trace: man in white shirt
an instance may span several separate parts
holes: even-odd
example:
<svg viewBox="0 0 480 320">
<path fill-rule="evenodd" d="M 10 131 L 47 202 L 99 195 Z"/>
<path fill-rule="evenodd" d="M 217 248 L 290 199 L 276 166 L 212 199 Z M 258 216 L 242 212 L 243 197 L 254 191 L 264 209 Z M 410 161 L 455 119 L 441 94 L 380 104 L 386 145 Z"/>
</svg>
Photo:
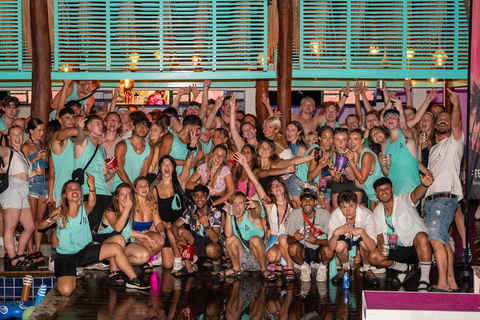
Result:
<svg viewBox="0 0 480 320">
<path fill-rule="evenodd" d="M 429 240 L 434 251 L 438 270 L 438 283 L 431 291 L 444 292 L 459 291 L 454 274 L 454 255 L 449 243 L 449 237 L 448 230 L 454 218 L 458 203 L 463 197 L 463 192 L 459 175 L 464 146 L 464 137 L 462 129 L 462 118 L 458 94 L 448 88 L 453 108 L 451 114 L 447 112 L 440 112 L 436 119 L 436 125 L 438 143 L 430 149 L 428 169 L 433 173 L 435 180 L 427 191 L 425 200 L 425 208 L 428 227 Z"/>
<path fill-rule="evenodd" d="M 317 196 L 316 191 L 306 188 L 300 194 L 301 208 L 292 211 L 289 218 L 287 228 L 287 241 L 289 254 L 293 261 L 299 265 L 301 270 L 300 280 L 303 282 L 310 282 L 311 278 L 311 270 L 309 263 L 318 263 L 319 265 L 316 277 L 317 281 L 322 282 L 327 281 L 327 266 L 333 257 L 333 250 L 329 249 L 327 237 L 328 231 L 329 212 L 327 210 L 315 207 Z"/>
<path fill-rule="evenodd" d="M 341 192 L 338 196 L 338 200 L 339 207 L 332 212 L 330 217 L 328 230 L 329 244 L 330 249 L 334 251 L 342 264 L 342 269 L 350 270 L 349 259 L 349 251 L 355 245 L 359 246 L 364 264 L 364 277 L 371 285 L 378 285 L 379 282 L 374 273 L 370 271 L 370 266 L 367 259 L 369 252 L 375 250 L 376 246 L 376 229 L 375 218 L 372 212 L 366 208 L 357 204 L 357 196 L 354 191 L 347 190 Z M 331 280 L 334 285 L 341 283 L 343 276 L 343 270 L 340 270 Z"/>
<path fill-rule="evenodd" d="M 377 248 L 369 253 L 368 259 L 371 264 L 378 267 L 384 267 L 398 271 L 397 275 L 392 281 L 394 285 L 402 286 L 416 274 L 411 264 L 420 262 L 421 277 L 418 288 L 418 292 L 428 292 L 430 288 L 429 274 L 431 265 L 432 251 L 428 239 L 427 228 L 417 213 L 416 206 L 434 180 L 430 171 L 427 175 L 420 175 L 421 184 L 411 192 L 393 196 L 393 189 L 391 180 L 385 177 L 380 178 L 374 182 L 375 194 L 381 203 L 375 208 L 377 237 Z"/>
</svg>

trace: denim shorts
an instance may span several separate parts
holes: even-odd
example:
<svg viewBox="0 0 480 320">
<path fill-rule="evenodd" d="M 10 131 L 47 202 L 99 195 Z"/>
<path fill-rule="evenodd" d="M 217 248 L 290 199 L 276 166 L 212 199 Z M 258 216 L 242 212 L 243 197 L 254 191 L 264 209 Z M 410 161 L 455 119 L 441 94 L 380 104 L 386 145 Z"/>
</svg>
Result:
<svg viewBox="0 0 480 320">
<path fill-rule="evenodd" d="M 261 269 L 259 264 L 255 257 L 253 256 L 251 252 L 249 252 L 244 248 L 243 252 L 240 257 L 239 260 L 240 266 L 242 270 L 247 271 L 260 271 Z"/>
<path fill-rule="evenodd" d="M 446 245 L 449 241 L 449 234 L 448 232 L 454 218 L 458 203 L 457 198 L 441 197 L 433 200 L 429 200 L 425 202 L 425 209 L 428 228 L 428 232 L 429 240 L 436 240 Z"/>
<path fill-rule="evenodd" d="M 29 182 L 13 177 L 9 177 L 9 185 L 7 189 L 0 195 L 0 203 L 3 209 L 21 209 L 30 207 L 28 200 L 29 188 Z"/>
<path fill-rule="evenodd" d="M 39 175 L 33 177 L 29 179 L 29 196 L 35 198 L 46 197 L 48 194 L 48 181 L 44 175 Z"/>
</svg>

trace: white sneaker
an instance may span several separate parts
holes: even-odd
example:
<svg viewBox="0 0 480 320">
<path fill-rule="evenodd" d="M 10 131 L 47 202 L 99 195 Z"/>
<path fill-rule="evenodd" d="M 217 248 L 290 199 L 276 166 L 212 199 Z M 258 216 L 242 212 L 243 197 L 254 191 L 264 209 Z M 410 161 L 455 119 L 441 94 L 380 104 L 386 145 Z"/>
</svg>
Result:
<svg viewBox="0 0 480 320">
<path fill-rule="evenodd" d="M 183 268 L 184 264 L 184 262 L 183 261 L 177 262 L 174 261 L 172 271 L 172 273 L 175 273 L 179 271 Z"/>
<path fill-rule="evenodd" d="M 301 294 L 304 298 L 305 297 L 309 294 L 311 287 L 311 282 L 309 281 L 307 282 L 301 282 L 301 287 L 300 296 Z"/>
<path fill-rule="evenodd" d="M 93 270 L 106 271 L 110 269 L 110 266 L 101 262 L 96 262 L 98 263 L 95 263 L 85 267 L 84 269 L 89 270 Z"/>
<path fill-rule="evenodd" d="M 300 266 L 301 273 L 300 278 L 301 282 L 310 282 L 311 280 L 311 270 L 310 266 L 306 263 L 304 263 L 304 264 Z"/>
<path fill-rule="evenodd" d="M 327 274 L 327 270 L 326 266 L 320 266 L 317 271 L 316 280 L 318 282 L 326 282 L 328 278 Z"/>
<path fill-rule="evenodd" d="M 54 272 L 55 270 L 55 260 L 51 257 L 49 257 L 48 270 Z"/>
<path fill-rule="evenodd" d="M 159 266 L 163 265 L 163 262 L 162 257 L 160 251 L 156 256 L 154 260 L 151 261 L 152 266 Z"/>
<path fill-rule="evenodd" d="M 320 264 L 319 263 L 311 262 L 310 265 L 311 269 L 318 269 Z"/>
<path fill-rule="evenodd" d="M 454 254 L 455 252 L 455 242 L 453 238 L 454 237 L 450 237 L 449 243 L 453 252 Z"/>
<path fill-rule="evenodd" d="M 300 266 L 301 265 L 296 264 L 298 263 L 293 262 L 294 269 L 295 271 L 299 271 L 301 269 Z"/>
</svg>

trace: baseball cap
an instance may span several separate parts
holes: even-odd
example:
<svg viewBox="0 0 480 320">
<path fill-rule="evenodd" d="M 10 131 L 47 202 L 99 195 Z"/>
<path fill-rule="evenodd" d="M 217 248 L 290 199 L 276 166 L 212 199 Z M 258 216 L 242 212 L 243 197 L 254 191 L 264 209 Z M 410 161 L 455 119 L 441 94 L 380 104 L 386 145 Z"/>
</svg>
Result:
<svg viewBox="0 0 480 320">
<path fill-rule="evenodd" d="M 299 197 L 300 197 L 300 199 L 308 197 L 311 197 L 315 199 L 317 198 L 317 194 L 315 190 L 308 188 L 306 188 L 302 190 Z"/>
</svg>

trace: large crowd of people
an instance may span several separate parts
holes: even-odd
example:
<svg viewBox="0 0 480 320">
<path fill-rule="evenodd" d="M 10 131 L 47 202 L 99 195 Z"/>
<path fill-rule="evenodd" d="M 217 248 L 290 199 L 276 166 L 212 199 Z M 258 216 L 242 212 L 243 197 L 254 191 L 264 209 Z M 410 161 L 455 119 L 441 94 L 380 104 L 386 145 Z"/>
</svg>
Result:
<svg viewBox="0 0 480 320">
<path fill-rule="evenodd" d="M 142 289 L 150 288 L 132 267 L 139 267 L 142 273 L 151 273 L 154 266 L 162 265 L 177 277 L 194 275 L 200 260 L 216 277 L 229 278 L 257 270 L 266 281 L 328 281 L 330 271 L 332 284 L 341 284 L 344 275 L 360 262 L 364 280 L 376 287 L 380 283 L 376 275 L 392 268 L 394 285 L 402 286 L 419 272 L 418 291 L 459 291 L 453 272 L 453 257 L 449 231 L 454 220 L 461 235 L 465 234 L 459 201 L 463 198 L 460 170 L 464 145 L 459 96 L 450 89 L 451 113 L 440 104 L 431 104 L 437 92 L 433 89 L 421 106 L 412 106 L 412 82 L 405 81 L 406 105 L 383 85 L 385 108 L 376 111 L 367 100 L 367 83 L 357 81 L 352 93 L 348 82 L 338 102 L 326 102 L 321 111 L 312 97 L 303 97 L 299 114 L 292 113 L 290 122 L 283 127 L 279 111 L 272 108 L 268 96 L 262 98 L 269 117 L 261 124 L 255 115 L 239 111 L 235 95 L 220 96 L 214 100 L 207 98 L 211 81 L 204 80 L 202 101 L 194 101 L 200 92 L 196 86 L 179 89 L 170 107 L 148 113 L 116 105 L 119 89 L 115 90 L 109 110 L 95 110 L 93 92 L 101 84 L 97 81 L 67 81 L 52 102 L 53 111 L 47 124 L 36 118 L 18 119 L 19 101 L 12 96 L 2 99 L 0 154 L 3 167 L 0 202 L 2 209 L 1 237 L 7 270 L 30 270 L 47 258 L 57 277 L 59 293 L 69 296 L 74 289 L 78 268 L 109 270 L 108 280 L 111 285 Z M 339 124 L 338 116 L 350 93 L 355 96 L 355 113 Z M 52 255 L 46 258 L 41 252 L 42 235 L 52 229 Z M 434 286 L 429 283 L 433 255 L 439 274 Z M 180 114 L 181 97 L 192 91 L 194 98 Z M 468 260 L 472 256 L 466 238 L 461 239 Z M 187 258 L 189 246 L 195 246 L 194 259 Z"/>
</svg>

